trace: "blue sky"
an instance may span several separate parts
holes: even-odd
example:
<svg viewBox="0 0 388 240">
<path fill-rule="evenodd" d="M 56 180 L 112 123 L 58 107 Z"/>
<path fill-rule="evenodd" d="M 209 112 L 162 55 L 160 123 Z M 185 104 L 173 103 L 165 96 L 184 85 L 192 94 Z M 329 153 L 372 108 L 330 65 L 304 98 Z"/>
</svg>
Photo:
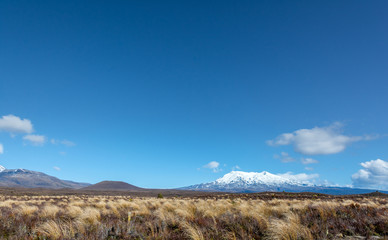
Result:
<svg viewBox="0 0 388 240">
<path fill-rule="evenodd" d="M 8 168 L 23 168 L 40 171 L 65 179 L 94 183 L 104 180 L 122 180 L 142 187 L 169 188 L 211 181 L 234 169 L 245 171 L 266 171 L 279 174 L 306 174 L 297 176 L 311 181 L 387 189 L 388 175 L 388 81 L 388 33 L 386 29 L 388 5 L 386 1 L 351 1 L 113 1 L 0 1 L 0 164 Z"/>
</svg>

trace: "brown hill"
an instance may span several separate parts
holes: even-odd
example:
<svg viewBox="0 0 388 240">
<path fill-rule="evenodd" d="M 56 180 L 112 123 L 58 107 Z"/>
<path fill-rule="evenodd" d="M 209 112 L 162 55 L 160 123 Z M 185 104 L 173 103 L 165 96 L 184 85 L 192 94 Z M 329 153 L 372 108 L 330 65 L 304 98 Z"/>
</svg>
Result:
<svg viewBox="0 0 388 240">
<path fill-rule="evenodd" d="M 88 190 L 107 191 L 135 191 L 144 190 L 144 189 L 127 183 L 119 181 L 103 181 L 96 184 L 88 186 L 84 188 L 81 189 L 84 190 Z"/>
<path fill-rule="evenodd" d="M 379 192 L 381 191 L 377 191 L 373 192 L 370 193 L 365 194 L 363 194 L 369 197 L 388 197 L 388 194 L 387 193 Z"/>
</svg>

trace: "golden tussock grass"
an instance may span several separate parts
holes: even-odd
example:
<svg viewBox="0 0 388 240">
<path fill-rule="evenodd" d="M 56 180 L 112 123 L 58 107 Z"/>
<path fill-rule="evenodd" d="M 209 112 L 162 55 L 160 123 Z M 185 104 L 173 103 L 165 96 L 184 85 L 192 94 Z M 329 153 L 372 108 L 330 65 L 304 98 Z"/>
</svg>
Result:
<svg viewBox="0 0 388 240">
<path fill-rule="evenodd" d="M 27 205 L 23 203 L 24 204 L 20 204 L 17 208 L 17 212 L 19 212 L 21 214 L 26 216 L 27 215 L 31 215 L 38 211 L 38 207 L 36 206 Z"/>
<path fill-rule="evenodd" d="M 270 199 L 266 200 L 245 198 L 218 199 L 212 198 L 195 199 L 185 198 L 167 198 L 163 199 L 151 198 L 132 198 L 124 196 L 0 196 L 0 239 L 142 239 L 277 239 L 281 240 L 304 239 L 338 239 L 340 235 L 344 238 L 363 236 L 369 238 L 373 236 L 377 239 L 388 235 L 388 202 L 387 198 L 333 199 Z"/>
<path fill-rule="evenodd" d="M 193 240 L 203 240 L 205 239 L 202 232 L 201 231 L 198 227 L 192 224 L 186 223 L 188 222 L 185 222 L 181 223 L 182 228 L 184 229 L 188 237 Z"/>
<path fill-rule="evenodd" d="M 40 209 L 40 215 L 41 217 L 50 218 L 55 218 L 55 217 L 57 214 L 61 209 L 61 208 L 55 205 L 45 205 L 41 211 Z"/>
<path fill-rule="evenodd" d="M 45 222 L 35 230 L 41 234 L 53 239 L 58 239 L 62 237 L 69 237 L 64 235 L 60 226 L 53 220 L 48 220 L 50 221 Z"/>
<path fill-rule="evenodd" d="M 298 215 L 292 212 L 287 214 L 286 218 L 282 219 L 276 219 L 270 223 L 268 230 L 267 236 L 271 239 L 278 240 L 295 240 L 299 239 L 312 240 L 313 236 L 307 227 L 301 224 Z"/>
</svg>

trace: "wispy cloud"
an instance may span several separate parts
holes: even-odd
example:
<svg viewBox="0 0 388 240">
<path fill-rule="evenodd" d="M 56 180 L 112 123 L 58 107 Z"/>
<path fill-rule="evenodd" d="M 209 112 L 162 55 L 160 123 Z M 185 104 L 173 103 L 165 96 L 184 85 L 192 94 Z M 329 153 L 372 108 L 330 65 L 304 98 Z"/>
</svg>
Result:
<svg viewBox="0 0 388 240">
<path fill-rule="evenodd" d="M 58 145 L 56 144 L 60 144 L 70 147 L 77 145 L 73 142 L 65 139 L 66 140 L 63 140 L 52 139 L 49 141 L 53 144 Z"/>
<path fill-rule="evenodd" d="M 3 154 L 4 153 L 4 149 L 3 144 L 0 143 L 0 154 Z"/>
<path fill-rule="evenodd" d="M 282 162 L 287 163 L 297 161 L 286 152 L 281 152 L 281 154 L 279 155 L 275 154 L 274 157 L 276 159 L 280 159 Z"/>
<path fill-rule="evenodd" d="M 74 146 L 75 146 L 75 143 L 71 141 L 67 140 L 62 140 L 61 143 L 62 144 L 69 147 Z"/>
<path fill-rule="evenodd" d="M 312 158 L 301 158 L 301 163 L 306 165 L 310 164 L 314 164 L 319 162 L 319 161 Z"/>
<path fill-rule="evenodd" d="M 203 166 L 203 168 L 207 168 L 212 170 L 214 172 L 218 172 L 222 170 L 220 168 L 219 170 L 220 163 L 216 161 L 212 161 L 207 164 Z"/>
<path fill-rule="evenodd" d="M 374 134 L 370 135 L 366 135 L 364 136 L 364 140 L 368 140 L 367 141 L 379 139 L 379 138 L 384 137 L 384 135 Z"/>
<path fill-rule="evenodd" d="M 58 171 L 60 171 L 62 169 L 56 166 L 55 166 L 52 168 Z"/>
<path fill-rule="evenodd" d="M 355 187 L 373 188 L 382 189 L 388 189 L 388 162 L 380 159 L 376 159 L 378 160 L 373 160 L 361 163 L 362 168 L 356 173 L 352 175 L 352 180 Z"/>
<path fill-rule="evenodd" d="M 0 119 L 0 131 L 5 131 L 11 133 L 32 133 L 33 131 L 33 126 L 30 120 L 26 119 L 22 119 L 19 117 L 12 115 L 5 115 L 7 116 L 2 116 Z"/>
<path fill-rule="evenodd" d="M 352 136 L 348 136 L 341 134 L 342 124 L 338 122 L 326 127 L 315 127 L 311 129 L 300 129 L 295 131 L 291 133 L 285 133 L 280 135 L 273 140 L 268 140 L 267 144 L 271 146 L 292 145 L 295 151 L 302 154 L 307 155 L 334 154 L 344 151 L 347 146 L 352 143 L 363 140 L 371 140 L 371 137 Z"/>
<path fill-rule="evenodd" d="M 237 165 L 236 165 L 232 167 L 232 171 L 241 170 L 241 168 Z"/>
<path fill-rule="evenodd" d="M 46 137 L 42 135 L 25 135 L 23 138 L 23 140 L 25 140 L 29 142 L 29 143 L 33 145 L 38 146 L 44 145 L 44 144 L 46 141 Z"/>
</svg>

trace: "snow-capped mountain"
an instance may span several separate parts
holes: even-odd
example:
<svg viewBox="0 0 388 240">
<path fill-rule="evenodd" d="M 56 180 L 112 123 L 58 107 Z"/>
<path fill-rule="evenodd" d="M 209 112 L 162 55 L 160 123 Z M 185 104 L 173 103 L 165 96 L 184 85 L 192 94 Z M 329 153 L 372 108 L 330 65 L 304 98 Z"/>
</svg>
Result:
<svg viewBox="0 0 388 240">
<path fill-rule="evenodd" d="M 262 172 L 253 172 L 233 171 L 226 174 L 222 177 L 212 182 L 199 184 L 181 188 L 179 189 L 200 191 L 244 193 L 251 192 L 277 192 L 281 191 L 292 192 L 311 192 L 333 194 L 353 194 L 373 192 L 375 190 L 365 189 L 360 189 L 344 187 L 337 187 L 317 185 L 308 182 L 298 181 L 264 171 Z"/>
<path fill-rule="evenodd" d="M 0 172 L 2 172 L 7 169 L 3 166 L 1 164 L 0 167 Z"/>
<path fill-rule="evenodd" d="M 293 180 L 280 176 L 265 171 L 261 172 L 253 172 L 233 171 L 212 182 L 190 186 L 183 189 L 197 190 L 208 191 L 216 191 L 239 192 L 249 192 L 272 191 L 281 191 L 285 190 L 292 191 L 297 191 L 302 188 L 308 187 L 312 187 L 313 185 L 309 183 L 301 182 Z"/>
<path fill-rule="evenodd" d="M 298 186 L 309 184 L 307 183 L 300 182 L 276 175 L 265 171 L 261 172 L 249 172 L 237 171 L 233 171 L 216 180 L 215 183 L 221 185 L 237 184 L 240 185 L 256 185 L 260 184 L 270 186 L 281 186 L 286 184 L 289 185 L 300 185 Z"/>
</svg>

